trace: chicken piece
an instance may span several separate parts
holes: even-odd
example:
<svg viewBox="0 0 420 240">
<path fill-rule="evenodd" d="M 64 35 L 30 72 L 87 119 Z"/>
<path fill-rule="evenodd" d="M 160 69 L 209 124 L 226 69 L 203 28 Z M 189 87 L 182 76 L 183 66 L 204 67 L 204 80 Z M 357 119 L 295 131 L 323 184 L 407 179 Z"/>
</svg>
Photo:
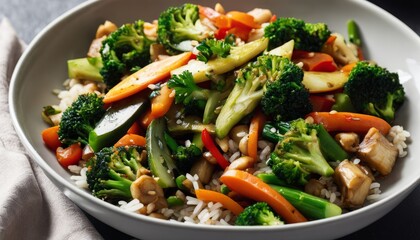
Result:
<svg viewBox="0 0 420 240">
<path fill-rule="evenodd" d="M 345 151 L 350 152 L 356 152 L 358 149 L 359 141 L 360 143 L 359 136 L 355 133 L 339 133 L 335 135 L 335 140 L 342 146 Z"/>
<path fill-rule="evenodd" d="M 194 176 L 196 174 L 197 174 L 199 178 L 199 182 L 200 182 L 203 184 L 208 184 L 210 181 L 213 173 L 216 168 L 216 165 L 213 164 L 208 161 L 203 157 L 196 161 L 195 161 L 191 168 L 190 173 L 190 174 Z"/>
<path fill-rule="evenodd" d="M 363 140 L 360 144 L 357 152 L 357 156 L 369 166 L 374 169 L 378 171 L 382 175 L 386 175 L 391 172 L 396 160 L 398 156 L 398 149 L 384 136 L 375 128 L 371 128 L 365 136 Z"/>
<path fill-rule="evenodd" d="M 131 185 L 130 190 L 133 198 L 138 199 L 142 204 L 147 205 L 153 203 L 154 205 L 154 209 L 156 210 L 168 207 L 168 205 L 162 188 L 158 184 L 153 177 L 146 175 L 142 175 L 134 181 Z"/>
<path fill-rule="evenodd" d="M 364 203 L 369 193 L 370 187 L 372 180 L 358 165 L 348 160 L 344 160 L 337 166 L 335 170 L 334 177 L 336 183 L 340 188 L 341 196 L 341 200 L 346 207 L 352 208 L 356 208 L 361 207 Z"/>
<path fill-rule="evenodd" d="M 104 23 L 99 26 L 96 32 L 95 38 L 100 38 L 104 36 L 108 36 L 111 33 L 118 29 L 117 25 L 116 25 L 110 21 L 106 20 Z"/>
<path fill-rule="evenodd" d="M 92 41 L 87 54 L 88 57 L 101 57 L 101 55 L 100 50 L 102 46 L 102 42 L 106 37 L 107 36 L 103 36 L 99 38 L 97 38 L 93 40 Z"/>
<path fill-rule="evenodd" d="M 254 17 L 254 21 L 259 24 L 262 24 L 270 21 L 273 15 L 271 11 L 268 9 L 256 8 L 248 12 L 248 14 Z"/>
</svg>

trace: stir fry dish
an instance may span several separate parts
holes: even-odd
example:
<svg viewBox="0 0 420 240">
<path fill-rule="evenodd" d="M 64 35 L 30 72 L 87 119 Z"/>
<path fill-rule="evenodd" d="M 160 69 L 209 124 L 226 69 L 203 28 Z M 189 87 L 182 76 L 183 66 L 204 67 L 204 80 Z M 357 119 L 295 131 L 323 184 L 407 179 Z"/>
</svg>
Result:
<svg viewBox="0 0 420 240">
<path fill-rule="evenodd" d="M 187 3 L 165 9 L 152 22 L 141 19 L 118 25 L 108 19 L 98 26 L 85 55 L 67 61 L 68 78 L 64 79 L 63 88 L 52 90 L 58 101 L 43 108 L 41 116 L 47 125 L 41 134 L 44 143 L 56 156 L 58 163 L 70 172 L 75 184 L 87 190 L 95 197 L 128 211 L 165 220 L 199 224 L 249 226 L 254 225 L 283 225 L 334 217 L 364 207 L 381 196 L 380 183 L 407 154 L 408 131 L 396 123 L 398 111 L 406 99 L 404 88 L 397 75 L 366 56 L 362 39 L 363 27 L 350 18 L 346 24 L 348 33 L 337 33 L 324 22 L 308 22 L 302 19 L 278 16 L 269 9 L 255 8 L 248 11 L 227 10 L 219 3 L 213 7 Z"/>
</svg>

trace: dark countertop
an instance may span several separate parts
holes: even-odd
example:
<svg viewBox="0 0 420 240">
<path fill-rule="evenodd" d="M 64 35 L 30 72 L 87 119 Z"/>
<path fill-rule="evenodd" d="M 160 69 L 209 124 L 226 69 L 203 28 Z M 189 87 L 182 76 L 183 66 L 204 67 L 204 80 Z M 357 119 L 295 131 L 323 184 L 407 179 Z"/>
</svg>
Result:
<svg viewBox="0 0 420 240">
<path fill-rule="evenodd" d="M 85 0 L 0 0 L 0 17 L 4 16 L 8 18 L 15 29 L 19 37 L 28 44 L 37 33 L 43 29 L 47 24 L 66 11 Z M 416 220 L 420 220 L 420 187 L 417 187 L 405 200 L 381 219 L 366 227 L 357 232 L 340 239 L 345 240 L 357 239 L 359 240 L 384 239 L 419 239 L 420 233 L 420 227 Z M 370 1 L 386 10 L 404 22 L 413 30 L 420 35 L 420 14 L 415 6 L 415 1 L 402 0 L 398 1 L 392 0 L 370 0 Z M 105 239 L 114 239 L 127 240 L 133 238 L 114 229 L 99 221 L 87 214 L 90 220 Z"/>
</svg>

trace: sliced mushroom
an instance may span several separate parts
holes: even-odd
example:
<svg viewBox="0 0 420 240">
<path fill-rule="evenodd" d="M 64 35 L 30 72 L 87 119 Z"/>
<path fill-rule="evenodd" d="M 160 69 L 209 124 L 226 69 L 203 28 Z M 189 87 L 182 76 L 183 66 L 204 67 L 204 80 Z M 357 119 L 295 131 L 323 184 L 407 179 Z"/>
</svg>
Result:
<svg viewBox="0 0 420 240">
<path fill-rule="evenodd" d="M 344 65 L 355 62 L 359 61 L 358 57 L 357 56 L 357 52 L 353 51 L 353 48 L 346 44 L 344 37 L 340 34 L 336 33 L 332 33 L 331 35 L 336 37 L 333 43 L 331 44 L 324 44 L 322 51 L 331 55 L 337 63 Z"/>
<path fill-rule="evenodd" d="M 304 190 L 305 192 L 310 194 L 316 196 L 320 197 L 321 195 L 321 190 L 325 188 L 324 184 L 322 184 L 319 180 L 315 179 L 310 179 L 307 184 L 305 184 Z"/>
<path fill-rule="evenodd" d="M 167 202 L 162 188 L 158 184 L 153 177 L 146 175 L 142 175 L 134 181 L 131 185 L 130 189 L 131 191 L 132 197 L 138 199 L 142 204 L 147 205 L 152 203 L 155 205 L 153 209 L 161 209 L 167 207 Z"/>
<path fill-rule="evenodd" d="M 362 206 L 367 198 L 372 180 L 358 165 L 348 160 L 344 160 L 335 168 L 334 178 L 341 191 L 341 200 L 346 207 L 353 208 L 357 208 Z"/>
<path fill-rule="evenodd" d="M 367 164 L 367 165 L 376 170 L 382 175 L 386 175 L 391 172 L 396 160 L 398 156 L 398 149 L 383 135 L 375 128 L 371 128 L 365 136 L 363 140 L 360 144 L 357 153 L 358 157 Z"/>
<path fill-rule="evenodd" d="M 360 142 L 358 134 L 354 133 L 339 133 L 335 135 L 335 140 L 342 146 L 345 151 L 350 152 L 355 152 L 358 150 L 358 146 Z"/>
</svg>

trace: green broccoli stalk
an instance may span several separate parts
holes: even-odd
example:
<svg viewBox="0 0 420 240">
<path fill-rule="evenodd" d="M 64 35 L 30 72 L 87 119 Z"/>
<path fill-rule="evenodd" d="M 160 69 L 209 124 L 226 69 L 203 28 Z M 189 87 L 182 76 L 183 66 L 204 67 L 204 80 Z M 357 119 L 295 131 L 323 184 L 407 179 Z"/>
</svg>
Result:
<svg viewBox="0 0 420 240">
<path fill-rule="evenodd" d="M 85 94 L 79 95 L 77 99 L 64 111 L 59 125 L 59 129 L 58 133 L 59 139 L 62 143 L 66 145 L 70 145 L 74 143 L 81 143 L 84 145 L 88 144 L 89 133 L 94 129 L 96 124 L 98 123 L 105 113 L 104 104 L 102 100 L 103 98 L 94 93 Z"/>
<path fill-rule="evenodd" d="M 112 147 L 107 147 L 96 153 L 87 163 L 88 170 L 86 174 L 88 186 L 94 196 L 109 202 L 114 203 L 118 202 L 120 200 L 128 201 L 132 199 L 130 188 L 132 182 L 136 180 L 136 175 L 141 166 L 140 162 L 141 160 L 141 153 L 144 149 L 138 146 L 131 146 L 129 147 L 120 147 L 116 148 Z"/>
<path fill-rule="evenodd" d="M 356 111 L 380 117 L 390 123 L 394 122 L 395 113 L 404 102 L 405 100 L 405 93 L 403 85 L 400 83 L 398 74 L 390 71 L 380 66 L 371 64 L 365 61 L 362 61 L 357 63 L 350 73 L 347 81 L 344 86 L 344 93 L 348 95 Z"/>
<path fill-rule="evenodd" d="M 326 159 L 330 161 L 341 161 L 350 158 L 348 154 L 336 141 L 326 130 L 322 124 L 311 124 L 311 128 L 316 129 L 320 145 L 321 150 Z M 268 122 L 264 124 L 262 132 L 262 138 L 263 138 L 275 144 L 276 144 L 283 140 L 286 134 L 291 128 L 290 122 L 280 121 L 274 121 L 272 122 Z"/>
<path fill-rule="evenodd" d="M 282 17 L 271 23 L 264 29 L 264 36 L 269 39 L 269 49 L 272 49 L 285 43 L 293 39 L 295 42 L 295 49 L 319 52 L 326 41 L 330 37 L 331 32 L 328 27 L 325 23 L 307 23 L 303 20 L 290 17 Z"/>
<path fill-rule="evenodd" d="M 158 38 L 158 42 L 164 46 L 168 53 L 173 54 L 177 54 L 184 51 L 190 51 L 194 48 L 191 43 L 184 46 L 181 43 L 185 41 L 189 41 L 194 40 L 200 42 L 204 40 L 207 36 L 207 30 L 201 23 L 199 16 L 199 10 L 198 5 L 187 3 L 180 6 L 170 7 L 164 11 L 159 15 L 157 32 Z"/>
<path fill-rule="evenodd" d="M 275 121 L 273 122 L 268 122 L 264 124 L 262 132 L 262 138 L 263 138 L 271 142 L 276 144 L 283 139 L 284 134 L 288 131 L 290 130 L 290 124 L 289 122 L 279 121 Z"/>
<path fill-rule="evenodd" d="M 100 50 L 103 66 L 100 71 L 104 82 L 109 89 L 120 82 L 123 76 L 137 70 L 142 67 L 150 63 L 150 45 L 156 41 L 147 38 L 144 32 L 144 21 L 138 20 L 133 23 L 128 23 L 123 25 L 113 32 L 102 42 L 102 46 Z"/>
<path fill-rule="evenodd" d="M 275 214 L 271 207 L 267 203 L 263 202 L 257 202 L 245 208 L 237 217 L 235 221 L 235 225 L 242 226 L 265 225 L 283 225 L 284 223 L 277 214 Z"/>
<path fill-rule="evenodd" d="M 191 168 L 193 164 L 198 158 L 202 156 L 202 149 L 199 148 L 198 145 L 193 142 L 189 146 L 179 145 L 173 137 L 171 136 L 166 132 L 165 131 L 164 137 L 165 141 L 172 153 L 172 156 L 180 172 L 183 174 L 187 173 Z M 195 138 L 196 141 L 199 138 Z"/>
<path fill-rule="evenodd" d="M 71 59 L 67 61 L 68 73 L 68 77 L 71 78 L 88 80 L 102 82 L 104 81 L 100 72 L 103 66 L 102 59 L 101 57 L 83 57 L 85 58 L 81 58 Z"/>
<path fill-rule="evenodd" d="M 274 105 L 274 100 L 269 99 L 271 90 L 270 85 L 277 85 L 276 81 L 289 85 L 290 82 L 299 81 L 303 78 L 303 71 L 288 59 L 280 56 L 270 55 L 263 55 L 258 57 L 256 61 L 249 63 L 238 71 L 235 85 L 222 108 L 216 120 L 216 133 L 219 138 L 225 137 L 234 125 L 235 125 L 248 114 L 252 113 L 266 95 L 266 101 Z M 287 96 L 293 96 L 293 93 L 284 91 Z M 273 91 L 273 98 L 282 98 L 283 96 L 274 96 L 274 89 Z M 268 110 L 269 106 L 267 102 L 266 110 L 271 113 L 272 109 Z M 288 102 L 284 96 L 285 103 Z M 309 104 L 309 96 L 307 100 Z M 267 96 L 267 90 L 269 93 Z M 302 108 L 304 106 L 298 106 Z"/>
<path fill-rule="evenodd" d="M 285 133 L 283 139 L 277 143 L 275 150 L 271 154 L 266 164 L 271 167 L 273 171 L 279 178 L 283 179 L 290 184 L 302 184 L 306 183 L 305 179 L 307 179 L 310 174 L 318 174 L 324 176 L 331 176 L 334 172 L 322 153 L 316 127 L 306 122 L 302 118 L 291 121 L 290 125 L 291 127 L 289 131 Z M 294 165 L 291 161 L 297 162 Z"/>
</svg>

